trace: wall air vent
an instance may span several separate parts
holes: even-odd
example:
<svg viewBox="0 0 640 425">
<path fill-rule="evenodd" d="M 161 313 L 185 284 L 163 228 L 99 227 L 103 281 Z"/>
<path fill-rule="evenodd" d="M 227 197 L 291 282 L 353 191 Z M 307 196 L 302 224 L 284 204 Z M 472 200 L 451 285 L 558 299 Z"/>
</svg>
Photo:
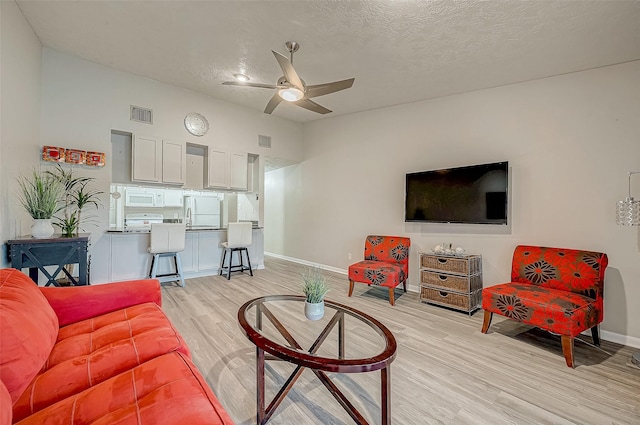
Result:
<svg viewBox="0 0 640 425">
<path fill-rule="evenodd" d="M 271 148 L 271 137 L 269 136 L 262 135 L 258 135 L 258 145 L 261 147 L 267 148 Z"/>
<path fill-rule="evenodd" d="M 153 110 L 131 105 L 130 108 L 130 120 L 144 123 L 149 124 L 153 124 Z"/>
</svg>

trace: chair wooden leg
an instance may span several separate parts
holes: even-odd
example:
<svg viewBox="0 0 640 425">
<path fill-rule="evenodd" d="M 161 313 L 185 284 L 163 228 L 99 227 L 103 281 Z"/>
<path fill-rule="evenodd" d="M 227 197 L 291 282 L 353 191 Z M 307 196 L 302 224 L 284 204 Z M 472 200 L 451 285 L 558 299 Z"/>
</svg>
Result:
<svg viewBox="0 0 640 425">
<path fill-rule="evenodd" d="M 407 292 L 406 283 L 406 278 L 403 282 L 403 290 L 405 294 Z"/>
<path fill-rule="evenodd" d="M 574 355 L 573 351 L 574 347 L 574 341 L 572 337 L 564 335 L 562 335 L 561 340 L 563 353 L 568 367 L 574 368 Z"/>
<path fill-rule="evenodd" d="M 600 342 L 598 326 L 597 325 L 591 328 L 592 338 L 595 346 L 600 346 Z"/>
<path fill-rule="evenodd" d="M 484 313 L 484 319 L 481 332 L 486 334 L 490 326 L 493 314 L 492 312 L 485 310 Z"/>
<path fill-rule="evenodd" d="M 353 280 L 349 280 L 350 287 L 349 288 L 348 296 L 351 297 L 353 292 L 354 286 L 354 282 Z"/>
<path fill-rule="evenodd" d="M 389 289 L 389 300 L 391 305 L 393 306 L 395 305 L 395 301 L 394 297 L 395 293 L 394 294 L 394 289 L 395 288 L 391 287 Z"/>
</svg>

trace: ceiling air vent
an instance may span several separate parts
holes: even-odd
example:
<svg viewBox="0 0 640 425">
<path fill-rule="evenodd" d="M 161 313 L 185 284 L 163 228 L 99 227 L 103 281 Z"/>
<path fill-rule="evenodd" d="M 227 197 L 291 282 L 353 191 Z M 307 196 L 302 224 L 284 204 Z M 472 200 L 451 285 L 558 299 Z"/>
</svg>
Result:
<svg viewBox="0 0 640 425">
<path fill-rule="evenodd" d="M 267 148 L 271 148 L 271 137 L 269 136 L 262 135 L 258 135 L 258 145 L 261 147 Z"/>
<path fill-rule="evenodd" d="M 131 105 L 130 108 L 130 120 L 149 124 L 153 124 L 153 110 Z"/>
</svg>

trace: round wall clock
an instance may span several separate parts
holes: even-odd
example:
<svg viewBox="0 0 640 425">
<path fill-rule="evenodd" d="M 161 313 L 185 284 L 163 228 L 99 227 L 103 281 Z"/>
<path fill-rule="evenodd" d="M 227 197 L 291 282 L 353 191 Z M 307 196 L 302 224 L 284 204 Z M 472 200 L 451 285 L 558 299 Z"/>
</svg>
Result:
<svg viewBox="0 0 640 425">
<path fill-rule="evenodd" d="M 203 115 L 193 112 L 189 113 L 185 116 L 184 123 L 185 127 L 190 134 L 197 136 L 203 136 L 207 133 L 209 128 L 209 124 L 207 120 Z"/>
</svg>

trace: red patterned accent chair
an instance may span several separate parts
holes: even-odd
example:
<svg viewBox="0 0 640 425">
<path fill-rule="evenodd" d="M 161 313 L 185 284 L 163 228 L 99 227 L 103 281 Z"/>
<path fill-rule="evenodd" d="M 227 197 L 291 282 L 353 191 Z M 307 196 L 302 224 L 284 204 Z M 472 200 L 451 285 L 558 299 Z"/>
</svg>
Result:
<svg viewBox="0 0 640 425">
<path fill-rule="evenodd" d="M 511 282 L 485 288 L 482 292 L 482 306 L 484 310 L 484 320 L 482 332 L 487 333 L 494 313 L 561 335 L 562 347 L 567 366 L 574 368 L 573 339 L 586 329 L 591 329 L 594 345 L 600 345 L 597 325 L 603 320 L 603 290 L 605 270 L 608 264 L 607 254 L 596 252 L 534 246 L 517 246 L 514 252 L 512 265 Z"/>
<path fill-rule="evenodd" d="M 410 239 L 405 237 L 368 235 L 366 239 L 364 253 L 364 261 L 353 264 L 349 267 L 348 273 L 350 286 L 348 296 L 352 295 L 355 281 L 369 285 L 389 287 L 389 303 L 394 306 L 394 290 L 401 282 L 406 293 L 406 280 L 408 276 L 408 267 Z"/>
</svg>

